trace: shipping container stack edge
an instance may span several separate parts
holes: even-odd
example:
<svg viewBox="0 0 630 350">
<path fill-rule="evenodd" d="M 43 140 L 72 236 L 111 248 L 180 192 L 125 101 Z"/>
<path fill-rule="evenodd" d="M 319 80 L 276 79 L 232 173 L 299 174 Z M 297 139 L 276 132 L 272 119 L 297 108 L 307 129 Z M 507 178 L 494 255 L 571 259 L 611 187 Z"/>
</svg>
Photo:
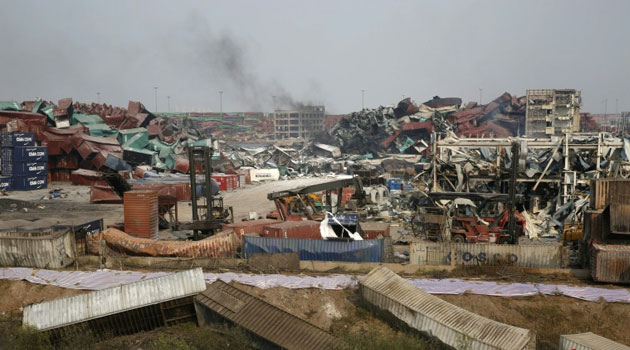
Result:
<svg viewBox="0 0 630 350">
<path fill-rule="evenodd" d="M 0 190 L 7 191 L 28 191 L 38 189 L 47 188 L 48 180 L 48 156 L 47 147 L 43 146 L 37 146 L 35 142 L 35 138 L 33 133 L 10 132 L 0 134 L 0 141 L 1 151 L 0 156 Z"/>
</svg>

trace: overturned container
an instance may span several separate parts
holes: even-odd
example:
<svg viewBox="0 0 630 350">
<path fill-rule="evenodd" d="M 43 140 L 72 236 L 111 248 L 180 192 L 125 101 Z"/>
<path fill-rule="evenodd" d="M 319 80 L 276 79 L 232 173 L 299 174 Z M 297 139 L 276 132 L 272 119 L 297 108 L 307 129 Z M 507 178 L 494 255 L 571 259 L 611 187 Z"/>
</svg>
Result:
<svg viewBox="0 0 630 350">
<path fill-rule="evenodd" d="M 457 349 L 493 349 L 534 350 L 536 346 L 536 336 L 533 331 L 512 326 L 488 319 L 458 307 L 421 290 L 383 266 L 374 269 L 364 278 L 360 282 L 360 294 L 363 300 L 378 311 L 394 317 L 411 327 L 423 333 L 437 338 L 442 342 Z"/>
<path fill-rule="evenodd" d="M 76 257 L 74 235 L 71 231 L 67 230 L 52 232 L 0 232 L 0 266 L 15 267 L 54 268 L 63 268 L 73 263 Z"/>
<path fill-rule="evenodd" d="M 563 350 L 630 350 L 630 347 L 616 342 L 598 335 L 591 332 L 567 335 L 561 335 L 560 338 L 559 349 Z"/>
</svg>

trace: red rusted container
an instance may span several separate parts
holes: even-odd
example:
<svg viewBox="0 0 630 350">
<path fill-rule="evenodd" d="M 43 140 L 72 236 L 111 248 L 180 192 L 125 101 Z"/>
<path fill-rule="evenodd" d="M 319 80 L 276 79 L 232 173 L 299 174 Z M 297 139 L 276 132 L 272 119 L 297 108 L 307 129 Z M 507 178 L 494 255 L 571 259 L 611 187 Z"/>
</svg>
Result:
<svg viewBox="0 0 630 350">
<path fill-rule="evenodd" d="M 321 239 L 320 226 L 320 222 L 309 220 L 303 221 L 288 221 L 265 226 L 263 229 L 263 237 L 288 238 Z"/>
<path fill-rule="evenodd" d="M 385 237 L 390 237 L 390 224 L 382 222 L 360 222 L 360 226 L 363 233 L 363 239 L 376 239 L 380 236 Z"/>
<path fill-rule="evenodd" d="M 133 190 L 124 193 L 124 220 L 125 232 L 131 235 L 144 238 L 157 238 L 159 228 L 158 201 L 158 193 L 155 191 L 137 190 Z"/>
<path fill-rule="evenodd" d="M 233 230 L 240 239 L 242 235 L 254 233 L 263 236 L 263 228 L 266 226 L 282 222 L 282 221 L 270 219 L 261 219 L 259 220 L 255 220 L 238 222 L 231 224 L 227 224 L 223 225 L 223 231 Z"/>
</svg>

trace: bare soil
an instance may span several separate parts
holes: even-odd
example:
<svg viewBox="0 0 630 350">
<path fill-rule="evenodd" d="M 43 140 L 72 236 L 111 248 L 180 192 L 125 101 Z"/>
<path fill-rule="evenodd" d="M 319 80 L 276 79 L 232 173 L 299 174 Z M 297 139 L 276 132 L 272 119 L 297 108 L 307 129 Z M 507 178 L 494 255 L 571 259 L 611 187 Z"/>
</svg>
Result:
<svg viewBox="0 0 630 350">
<path fill-rule="evenodd" d="M 630 316 L 630 304 L 621 303 L 589 302 L 561 296 L 539 296 L 511 298 L 471 295 L 437 295 L 442 299 L 482 316 L 504 323 L 523 328 L 535 330 L 537 334 L 537 349 L 558 349 L 559 335 L 591 332 L 630 346 L 630 333 L 627 329 L 627 320 Z"/>
<path fill-rule="evenodd" d="M 54 286 L 36 284 L 24 281 L 0 280 L 0 311 L 8 311 L 18 309 L 27 305 L 40 302 L 81 294 L 88 292 L 83 290 L 62 288 Z"/>
</svg>

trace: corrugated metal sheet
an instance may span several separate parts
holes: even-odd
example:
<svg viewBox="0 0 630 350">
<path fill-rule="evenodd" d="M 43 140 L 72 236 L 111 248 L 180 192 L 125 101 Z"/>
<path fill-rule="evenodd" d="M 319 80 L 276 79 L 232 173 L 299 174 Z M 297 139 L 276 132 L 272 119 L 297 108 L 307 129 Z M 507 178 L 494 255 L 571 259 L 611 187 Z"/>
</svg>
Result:
<svg viewBox="0 0 630 350">
<path fill-rule="evenodd" d="M 354 262 L 382 262 L 386 253 L 386 245 L 384 239 L 356 241 L 339 241 L 289 238 L 274 238 L 243 236 L 243 246 L 242 250 L 245 258 L 248 258 L 251 254 L 260 253 L 291 253 L 295 252 L 299 253 L 301 260 L 341 261 Z"/>
<path fill-rule="evenodd" d="M 230 224 L 223 224 L 223 230 L 225 231 L 231 229 L 238 235 L 239 239 L 242 235 L 250 233 L 255 233 L 259 235 L 263 235 L 263 227 L 272 224 L 279 223 L 282 221 L 270 219 L 260 219 L 256 220 L 237 222 Z"/>
<path fill-rule="evenodd" d="M 70 265 L 75 259 L 75 252 L 73 242 L 74 238 L 72 232 L 66 230 L 55 232 L 0 232 L 0 266 L 25 267 L 50 268 L 61 268 Z"/>
<path fill-rule="evenodd" d="M 560 350 L 630 350 L 630 347 L 613 341 L 598 335 L 591 332 L 586 332 L 586 333 L 567 335 L 561 335 L 559 347 Z"/>
<path fill-rule="evenodd" d="M 102 236 L 109 246 L 118 251 L 123 251 L 130 254 L 149 256 L 168 257 L 212 258 L 227 257 L 233 257 L 236 251 L 241 245 L 239 240 L 233 232 L 223 232 L 198 241 L 160 241 L 132 236 L 113 228 L 109 228 L 103 231 Z M 100 238 L 96 235 L 92 235 L 88 237 L 88 245 L 91 253 L 97 253 L 98 249 L 98 244 L 93 244 Z"/>
<path fill-rule="evenodd" d="M 599 179 L 591 182 L 590 208 L 595 210 L 604 209 L 608 204 L 615 203 L 630 203 L 630 180 L 626 179 L 612 178 L 608 178 L 604 179 Z"/>
<path fill-rule="evenodd" d="M 611 233 L 616 234 L 622 234 L 626 235 L 630 234 L 630 204 L 624 204 L 614 203 L 610 205 L 610 223 Z"/>
<path fill-rule="evenodd" d="M 286 221 L 264 226 L 262 237 L 285 238 L 292 238 L 315 239 L 322 239 L 320 228 L 320 222 L 312 220 L 305 220 L 301 221 Z"/>
<path fill-rule="evenodd" d="M 601 282 L 616 283 L 630 283 L 630 245 L 623 245 L 601 244 L 593 243 L 591 249 L 591 256 L 590 261 L 591 269 L 591 273 L 593 280 Z"/>
<path fill-rule="evenodd" d="M 124 192 L 124 222 L 125 232 L 132 235 L 145 238 L 156 238 L 159 230 L 158 199 L 158 195 L 157 191 L 138 190 Z"/>
<path fill-rule="evenodd" d="M 415 287 L 385 267 L 376 267 L 365 278 L 360 281 L 360 292 L 363 299 L 370 304 L 383 311 L 390 313 L 413 328 L 436 337 L 445 343 L 456 348 L 483 349 L 535 349 L 535 333 L 529 330 L 508 325 L 485 318 L 465 310 L 429 294 Z"/>
<path fill-rule="evenodd" d="M 283 348 L 291 350 L 321 349 L 325 350 L 338 348 L 339 344 L 338 340 L 324 330 L 317 327 L 300 318 L 261 300 L 252 295 L 218 280 L 212 284 L 207 290 L 195 297 L 195 306 L 200 324 L 206 324 L 206 315 L 210 316 L 215 313 L 237 324 L 251 332 Z"/>
<path fill-rule="evenodd" d="M 566 266 L 567 260 L 563 254 L 562 245 L 510 245 L 440 242 L 420 242 L 411 244 L 410 251 L 410 263 L 422 265 L 450 265 L 453 253 L 456 265 L 508 265 L 524 267 L 536 267 L 559 268 Z"/>
<path fill-rule="evenodd" d="M 31 326 L 40 331 L 58 328 L 142 307 L 197 294 L 206 288 L 201 267 L 168 275 L 149 279 L 129 284 L 65 298 L 29 305 L 24 308 L 23 315 L 23 324 Z"/>
</svg>

